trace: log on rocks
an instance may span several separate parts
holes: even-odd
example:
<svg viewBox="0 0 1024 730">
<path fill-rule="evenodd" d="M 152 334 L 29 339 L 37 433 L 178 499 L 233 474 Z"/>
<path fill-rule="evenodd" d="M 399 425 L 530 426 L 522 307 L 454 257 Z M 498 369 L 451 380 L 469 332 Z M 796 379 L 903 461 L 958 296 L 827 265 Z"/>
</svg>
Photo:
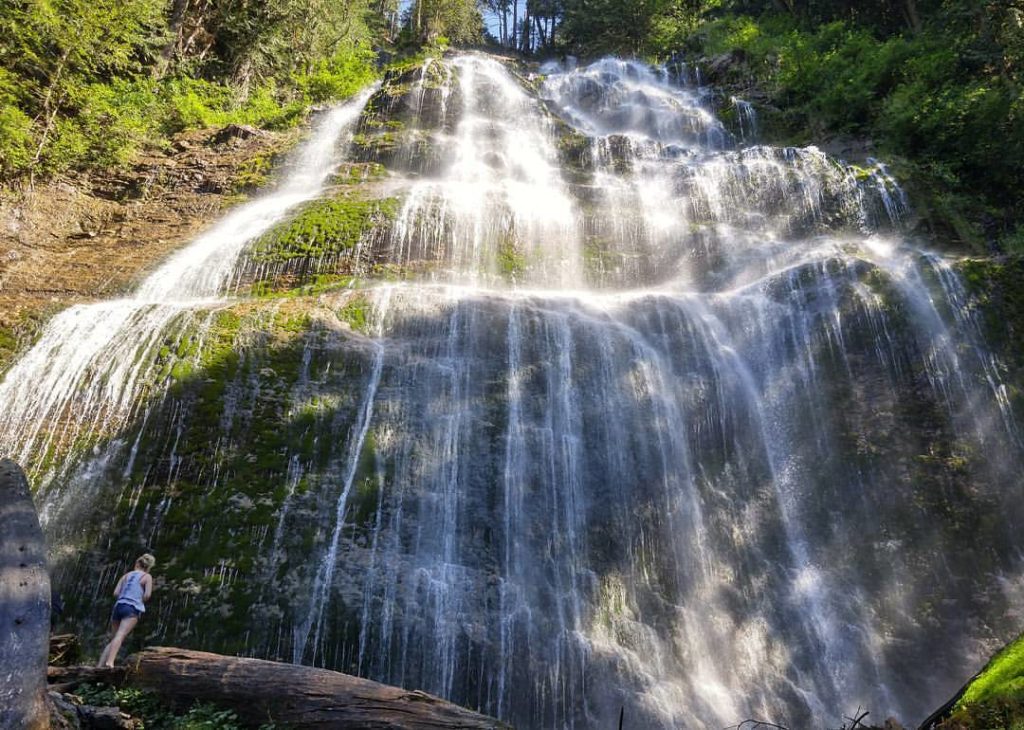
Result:
<svg viewBox="0 0 1024 730">
<path fill-rule="evenodd" d="M 214 703 L 234 711 L 242 721 L 253 724 L 270 723 L 299 728 L 357 728 L 366 730 L 459 729 L 472 730 L 506 728 L 502 723 L 425 693 L 403 689 L 332 671 L 255 659 L 229 657 L 210 653 L 157 646 L 127 657 L 127 684 L 154 690 L 166 703 L 189 708 L 196 700 Z"/>
<path fill-rule="evenodd" d="M 50 583 L 47 567 L 45 541 L 24 472 L 11 459 L 0 460 L 0 728 L 49 728 L 49 714 L 46 698 L 46 678 L 50 624 Z"/>
</svg>

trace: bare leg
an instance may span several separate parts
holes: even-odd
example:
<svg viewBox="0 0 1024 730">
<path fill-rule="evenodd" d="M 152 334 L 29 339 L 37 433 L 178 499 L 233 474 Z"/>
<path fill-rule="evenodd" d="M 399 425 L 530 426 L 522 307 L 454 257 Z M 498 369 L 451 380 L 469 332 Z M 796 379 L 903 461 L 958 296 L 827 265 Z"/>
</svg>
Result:
<svg viewBox="0 0 1024 730">
<path fill-rule="evenodd" d="M 138 622 L 138 617 L 124 618 L 120 623 L 116 632 L 105 650 L 103 659 L 105 659 L 103 666 L 109 667 L 113 667 L 122 644 L 124 640 Z"/>
<path fill-rule="evenodd" d="M 101 654 L 96 666 L 99 667 L 103 667 L 107 660 L 111 643 L 108 641 Z M 119 626 L 119 621 L 111 621 L 111 637 L 116 634 Z"/>
</svg>

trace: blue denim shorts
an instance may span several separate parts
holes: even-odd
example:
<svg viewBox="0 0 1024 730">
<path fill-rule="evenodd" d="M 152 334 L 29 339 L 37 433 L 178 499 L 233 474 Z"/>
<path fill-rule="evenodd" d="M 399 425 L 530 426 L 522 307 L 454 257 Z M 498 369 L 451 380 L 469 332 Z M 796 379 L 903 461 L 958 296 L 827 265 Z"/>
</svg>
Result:
<svg viewBox="0 0 1024 730">
<path fill-rule="evenodd" d="M 117 602 L 114 607 L 111 616 L 111 622 L 119 622 L 128 618 L 136 618 L 141 616 L 141 611 L 128 604 Z"/>
</svg>

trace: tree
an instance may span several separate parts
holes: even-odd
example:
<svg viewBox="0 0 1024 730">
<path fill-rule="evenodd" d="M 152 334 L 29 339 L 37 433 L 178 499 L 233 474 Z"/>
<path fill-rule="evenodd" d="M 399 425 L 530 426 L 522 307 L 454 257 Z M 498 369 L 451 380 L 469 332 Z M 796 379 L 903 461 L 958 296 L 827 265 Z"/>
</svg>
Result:
<svg viewBox="0 0 1024 730">
<path fill-rule="evenodd" d="M 77 103 L 89 84 L 122 75 L 140 74 L 155 57 L 164 25 L 162 0 L 33 0 L 23 3 L 5 3 L 0 10 L 0 35 L 6 39 L 0 50 L 0 67 L 8 73 L 9 97 L 16 97 L 20 108 L 31 116 L 35 142 L 29 165 L 33 171 L 39 164 L 56 128 L 59 114 Z"/>
<path fill-rule="evenodd" d="M 616 0 L 565 0 L 564 19 L 562 23 L 562 34 L 568 45 L 585 53 L 610 52 L 628 55 L 639 55 L 644 53 L 656 18 L 664 14 L 673 12 L 687 3 L 676 0 L 637 0 L 627 3 Z"/>
<path fill-rule="evenodd" d="M 454 43 L 477 43 L 483 38 L 483 20 L 476 0 L 416 0 L 410 11 L 410 21 L 415 35 L 421 42 L 429 42 L 443 36 Z"/>
</svg>

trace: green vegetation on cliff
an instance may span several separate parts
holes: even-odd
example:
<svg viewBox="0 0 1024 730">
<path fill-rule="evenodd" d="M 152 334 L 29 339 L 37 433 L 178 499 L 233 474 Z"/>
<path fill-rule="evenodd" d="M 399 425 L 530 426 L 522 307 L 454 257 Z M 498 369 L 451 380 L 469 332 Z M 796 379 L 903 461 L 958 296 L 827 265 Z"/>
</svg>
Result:
<svg viewBox="0 0 1024 730">
<path fill-rule="evenodd" d="M 922 9 L 919 29 L 901 28 L 839 15 L 823 15 L 821 21 L 788 13 L 766 13 L 757 17 L 731 15 L 710 20 L 678 41 L 685 50 L 713 58 L 713 80 L 761 98 L 770 137 L 805 145 L 838 135 L 868 138 L 883 157 L 894 158 L 903 166 L 897 171 L 917 188 L 914 197 L 928 208 L 929 217 L 941 221 L 943 235 L 982 251 L 985 245 L 1021 249 L 1024 215 L 1019 192 L 1024 186 L 1024 106 L 1020 90 L 1024 75 L 1024 33 L 1019 12 L 991 3 L 960 2 Z"/>
<path fill-rule="evenodd" d="M 337 255 L 353 249 L 367 232 L 394 217 L 398 209 L 397 199 L 367 200 L 343 197 L 314 201 L 304 206 L 295 217 L 271 230 L 254 244 L 251 255 L 256 263 L 282 262 L 297 259 L 318 259 Z"/>
<path fill-rule="evenodd" d="M 958 704 L 961 708 L 974 703 L 992 700 L 997 697 L 1024 699 L 1024 635 L 1006 647 L 993 658 L 978 677 L 971 683 Z"/>
<path fill-rule="evenodd" d="M 1005 647 L 993 657 L 976 678 L 971 681 L 956 704 L 949 718 L 942 723 L 939 727 L 960 730 L 972 730 L 986 728 L 1006 728 L 1012 730 L 1024 729 L 1024 634 Z"/>
<path fill-rule="evenodd" d="M 28 0 L 0 5 L 0 181 L 91 166 L 105 167 L 130 162 L 140 146 L 163 143 L 168 135 L 183 129 L 237 123 L 271 127 L 289 126 L 302 118 L 309 105 L 351 95 L 374 76 L 372 45 L 387 33 L 379 18 L 394 11 L 388 3 L 375 3 L 372 13 L 369 0 L 336 3 L 325 0 L 284 0 L 273 3 L 237 3 L 224 0 L 192 4 L 179 0 Z"/>
</svg>

